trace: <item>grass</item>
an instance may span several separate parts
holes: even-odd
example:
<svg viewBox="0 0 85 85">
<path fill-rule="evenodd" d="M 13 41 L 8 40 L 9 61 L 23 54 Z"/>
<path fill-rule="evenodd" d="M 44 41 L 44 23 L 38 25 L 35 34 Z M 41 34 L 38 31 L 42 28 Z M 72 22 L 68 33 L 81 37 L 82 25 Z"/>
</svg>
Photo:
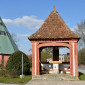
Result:
<svg viewBox="0 0 85 85">
<path fill-rule="evenodd" d="M 23 77 L 25 78 L 20 78 L 20 76 L 16 75 L 11 75 L 13 76 L 9 75 L 11 76 L 7 75 L 7 74 L 5 70 L 0 70 L 0 83 L 13 84 L 20 84 L 18 83 L 22 84 L 20 83 L 24 84 L 28 82 L 32 79 L 32 75 L 27 75 Z M 30 68 L 31 73 L 32 72 L 32 68 Z"/>
<path fill-rule="evenodd" d="M 80 72 L 79 73 L 79 80 L 85 80 L 85 74 L 84 74 Z"/>
<path fill-rule="evenodd" d="M 0 76 L 0 83 L 2 83 L 12 84 L 16 84 L 19 83 L 17 84 L 22 83 L 26 83 L 31 80 L 32 76 L 30 75 L 25 76 L 24 78 L 20 78 L 19 75 L 17 78 L 13 78 L 3 77 Z"/>
</svg>

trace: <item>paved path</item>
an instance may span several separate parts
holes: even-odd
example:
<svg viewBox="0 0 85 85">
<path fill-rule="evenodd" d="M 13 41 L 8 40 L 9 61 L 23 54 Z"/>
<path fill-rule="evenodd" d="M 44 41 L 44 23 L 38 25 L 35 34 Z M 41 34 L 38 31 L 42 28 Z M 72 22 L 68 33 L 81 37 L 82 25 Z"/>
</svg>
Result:
<svg viewBox="0 0 85 85">
<path fill-rule="evenodd" d="M 33 81 L 28 84 L 25 85 L 85 85 L 85 81 L 52 81 L 40 80 L 31 80 Z"/>
<path fill-rule="evenodd" d="M 85 85 L 85 81 L 52 81 L 40 80 L 32 80 L 27 84 L 25 85 Z M 78 71 L 84 73 L 85 73 L 85 66 L 78 66 Z"/>
<path fill-rule="evenodd" d="M 8 84 L 0 83 L 0 85 L 20 85 L 18 84 Z"/>
<path fill-rule="evenodd" d="M 78 71 L 84 73 L 85 73 L 85 65 L 83 66 L 78 66 Z"/>
</svg>

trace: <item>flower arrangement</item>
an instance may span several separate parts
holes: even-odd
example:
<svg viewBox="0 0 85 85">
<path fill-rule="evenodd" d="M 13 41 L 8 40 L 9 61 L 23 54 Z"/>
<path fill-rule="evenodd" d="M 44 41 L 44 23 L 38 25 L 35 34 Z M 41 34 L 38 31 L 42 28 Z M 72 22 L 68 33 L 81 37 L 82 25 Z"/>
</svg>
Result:
<svg viewBox="0 0 85 85">
<path fill-rule="evenodd" d="M 49 74 L 49 70 L 46 70 L 46 74 Z"/>
<path fill-rule="evenodd" d="M 66 71 L 64 69 L 63 74 L 66 74 Z"/>
</svg>

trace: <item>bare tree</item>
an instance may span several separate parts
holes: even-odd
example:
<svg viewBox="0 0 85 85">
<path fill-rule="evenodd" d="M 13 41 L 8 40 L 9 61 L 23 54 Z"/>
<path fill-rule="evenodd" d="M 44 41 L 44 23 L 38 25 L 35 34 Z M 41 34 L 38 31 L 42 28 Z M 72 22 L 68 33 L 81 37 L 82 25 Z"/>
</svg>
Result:
<svg viewBox="0 0 85 85">
<path fill-rule="evenodd" d="M 80 48 L 81 45 L 81 47 L 85 46 L 85 21 L 82 21 L 79 25 L 78 23 L 76 28 L 74 28 L 74 32 L 78 34 L 79 35 L 81 39 L 80 39 L 78 44 Z"/>
<path fill-rule="evenodd" d="M 16 34 L 14 33 L 12 33 L 11 36 L 18 47 L 18 45 L 19 39 L 18 39 Z"/>
</svg>

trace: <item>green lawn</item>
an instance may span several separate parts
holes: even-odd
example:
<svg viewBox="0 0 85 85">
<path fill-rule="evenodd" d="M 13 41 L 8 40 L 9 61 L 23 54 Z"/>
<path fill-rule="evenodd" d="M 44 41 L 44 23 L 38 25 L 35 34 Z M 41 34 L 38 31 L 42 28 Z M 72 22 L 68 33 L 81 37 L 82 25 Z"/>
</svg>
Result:
<svg viewBox="0 0 85 85">
<path fill-rule="evenodd" d="M 17 78 L 13 78 L 3 77 L 0 76 L 0 83 L 4 83 L 13 84 L 22 83 L 26 83 L 31 80 L 32 76 L 30 75 L 26 76 L 24 78 L 20 78 L 19 75 Z"/>
<path fill-rule="evenodd" d="M 79 80 L 85 80 L 85 74 L 79 72 Z"/>
<path fill-rule="evenodd" d="M 0 75 L 0 83 L 15 84 L 17 84 L 21 83 L 25 84 L 26 83 L 32 79 L 32 75 L 28 75 L 23 78 L 20 78 L 19 76 L 15 78 L 7 77 L 1 77 Z M 85 74 L 81 73 L 79 73 L 79 80 L 85 80 Z"/>
<path fill-rule="evenodd" d="M 24 84 L 28 82 L 32 79 L 32 75 L 31 74 L 29 75 L 24 76 L 24 78 L 20 78 L 20 77 L 21 76 L 17 75 L 12 74 L 14 75 L 10 75 L 5 71 L 7 70 L 0 70 L 0 83 L 15 84 L 19 84 L 20 83 Z M 30 68 L 30 72 L 32 72 L 32 68 Z"/>
</svg>

